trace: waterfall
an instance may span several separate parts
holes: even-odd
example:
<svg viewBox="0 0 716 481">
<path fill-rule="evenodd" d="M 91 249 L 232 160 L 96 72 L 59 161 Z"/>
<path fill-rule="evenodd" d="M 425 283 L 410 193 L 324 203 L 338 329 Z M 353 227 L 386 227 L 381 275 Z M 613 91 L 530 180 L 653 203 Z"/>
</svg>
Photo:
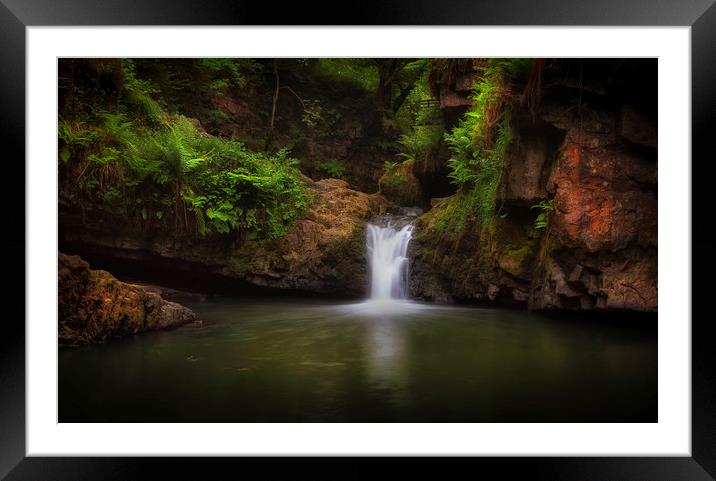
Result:
<svg viewBox="0 0 716 481">
<path fill-rule="evenodd" d="M 407 250 L 413 231 L 413 224 L 408 224 L 398 229 L 393 221 L 389 221 L 383 226 L 369 223 L 366 230 L 367 240 L 368 265 L 370 273 L 370 299 L 376 301 L 407 299 L 408 262 Z"/>
</svg>

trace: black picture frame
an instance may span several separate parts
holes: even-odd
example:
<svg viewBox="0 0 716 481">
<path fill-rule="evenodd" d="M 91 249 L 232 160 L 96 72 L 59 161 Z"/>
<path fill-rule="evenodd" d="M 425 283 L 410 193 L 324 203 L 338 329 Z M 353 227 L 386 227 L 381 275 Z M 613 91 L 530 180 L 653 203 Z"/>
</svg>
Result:
<svg viewBox="0 0 716 481">
<path fill-rule="evenodd" d="M 259 2 L 248 0 L 104 0 L 0 0 L 0 141 L 4 151 L 4 184 L 17 190 L 10 199 L 25 199 L 25 146 L 25 35 L 27 26 L 133 25 L 571 25 L 691 26 L 692 105 L 692 258 L 699 260 L 692 267 L 692 297 L 692 319 L 668 319 L 672 322 L 692 322 L 692 457 L 618 457 L 440 458 L 427 464 L 425 459 L 398 459 L 389 468 L 404 473 L 406 469 L 439 479 L 446 474 L 446 463 L 450 463 L 449 471 L 494 472 L 507 480 L 518 475 L 526 479 L 655 480 L 716 480 L 716 364 L 711 346 L 714 332 L 706 304 L 712 287 L 708 280 L 716 265 L 712 253 L 716 240 L 710 214 L 713 199 L 706 196 L 714 168 L 711 140 L 711 123 L 716 117 L 716 0 L 666 0 L 654 3 L 647 0 L 504 0 L 497 2 L 478 0 L 435 2 L 428 0 L 405 0 L 386 2 L 341 3 L 340 8 L 317 4 Z M 0 338 L 0 476 L 9 479 L 139 479 L 155 476 L 200 479 L 219 476 L 220 468 L 246 473 L 260 467 L 269 480 L 286 471 L 294 477 L 357 479 L 383 473 L 388 459 L 332 458 L 324 462 L 315 459 L 227 458 L 93 458 L 25 457 L 25 327 L 18 319 L 25 316 L 25 210 L 16 205 L 4 208 L 1 244 L 9 281 L 4 289 L 5 302 L 20 311 L 4 317 Z"/>
</svg>

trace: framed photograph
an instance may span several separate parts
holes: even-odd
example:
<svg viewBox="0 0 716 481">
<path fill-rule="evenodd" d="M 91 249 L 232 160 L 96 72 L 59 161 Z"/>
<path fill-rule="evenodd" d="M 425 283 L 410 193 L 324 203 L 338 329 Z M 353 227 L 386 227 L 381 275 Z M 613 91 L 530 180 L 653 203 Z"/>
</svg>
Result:
<svg viewBox="0 0 716 481">
<path fill-rule="evenodd" d="M 238 2 L 150 2 L 138 5 L 2 1 L 3 145 L 11 146 L 7 219 L 4 240 L 10 263 L 26 282 L 9 282 L 7 300 L 23 306 L 24 325 L 8 321 L 3 341 L 0 475 L 22 479 L 128 479 L 176 469 L 180 477 L 204 477 L 209 464 L 269 466 L 294 475 L 321 476 L 303 457 L 330 456 L 366 475 L 377 467 L 367 456 L 432 457 L 434 461 L 538 479 L 713 479 L 716 474 L 716 399 L 709 317 L 705 308 L 714 241 L 703 183 L 710 182 L 709 125 L 716 107 L 716 9 L 709 0 L 685 6 L 673 1 L 657 9 L 635 2 L 569 4 L 554 0 L 537 9 L 517 1 L 494 6 L 468 2 L 361 7 L 353 19 L 315 20 L 312 7 L 279 9 Z M 421 464 L 417 470 L 437 476 L 446 468 Z"/>
</svg>

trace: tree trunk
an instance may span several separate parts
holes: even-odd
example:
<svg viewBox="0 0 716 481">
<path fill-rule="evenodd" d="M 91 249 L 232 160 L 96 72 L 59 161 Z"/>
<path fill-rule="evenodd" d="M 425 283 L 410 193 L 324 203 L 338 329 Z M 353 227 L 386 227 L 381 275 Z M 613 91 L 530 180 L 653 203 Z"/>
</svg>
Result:
<svg viewBox="0 0 716 481">
<path fill-rule="evenodd" d="M 275 116 L 280 89 L 280 79 L 279 77 L 276 59 L 273 59 L 273 67 L 275 79 L 275 88 L 272 103 L 272 107 L 269 126 L 269 129 L 265 145 L 265 151 L 269 151 L 268 150 L 273 139 Z"/>
<path fill-rule="evenodd" d="M 391 111 L 393 83 L 397 68 L 396 59 L 380 59 L 378 66 L 379 79 L 378 96 L 379 109 L 386 113 Z"/>
</svg>

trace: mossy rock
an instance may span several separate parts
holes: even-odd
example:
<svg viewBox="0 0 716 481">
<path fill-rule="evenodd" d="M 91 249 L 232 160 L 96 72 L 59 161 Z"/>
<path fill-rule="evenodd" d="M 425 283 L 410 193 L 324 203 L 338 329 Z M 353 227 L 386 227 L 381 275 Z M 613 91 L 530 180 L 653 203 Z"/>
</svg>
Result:
<svg viewBox="0 0 716 481">
<path fill-rule="evenodd" d="M 386 170 L 379 180 L 379 191 L 392 202 L 400 206 L 418 206 L 423 204 L 422 188 L 420 182 L 413 172 L 414 160 L 410 159 L 386 169 Z"/>
<path fill-rule="evenodd" d="M 533 252 L 534 248 L 533 243 L 529 242 L 517 247 L 511 246 L 512 248 L 504 251 L 497 259 L 499 265 L 502 270 L 518 278 L 529 279 L 530 275 L 531 262 L 534 254 Z"/>
</svg>

